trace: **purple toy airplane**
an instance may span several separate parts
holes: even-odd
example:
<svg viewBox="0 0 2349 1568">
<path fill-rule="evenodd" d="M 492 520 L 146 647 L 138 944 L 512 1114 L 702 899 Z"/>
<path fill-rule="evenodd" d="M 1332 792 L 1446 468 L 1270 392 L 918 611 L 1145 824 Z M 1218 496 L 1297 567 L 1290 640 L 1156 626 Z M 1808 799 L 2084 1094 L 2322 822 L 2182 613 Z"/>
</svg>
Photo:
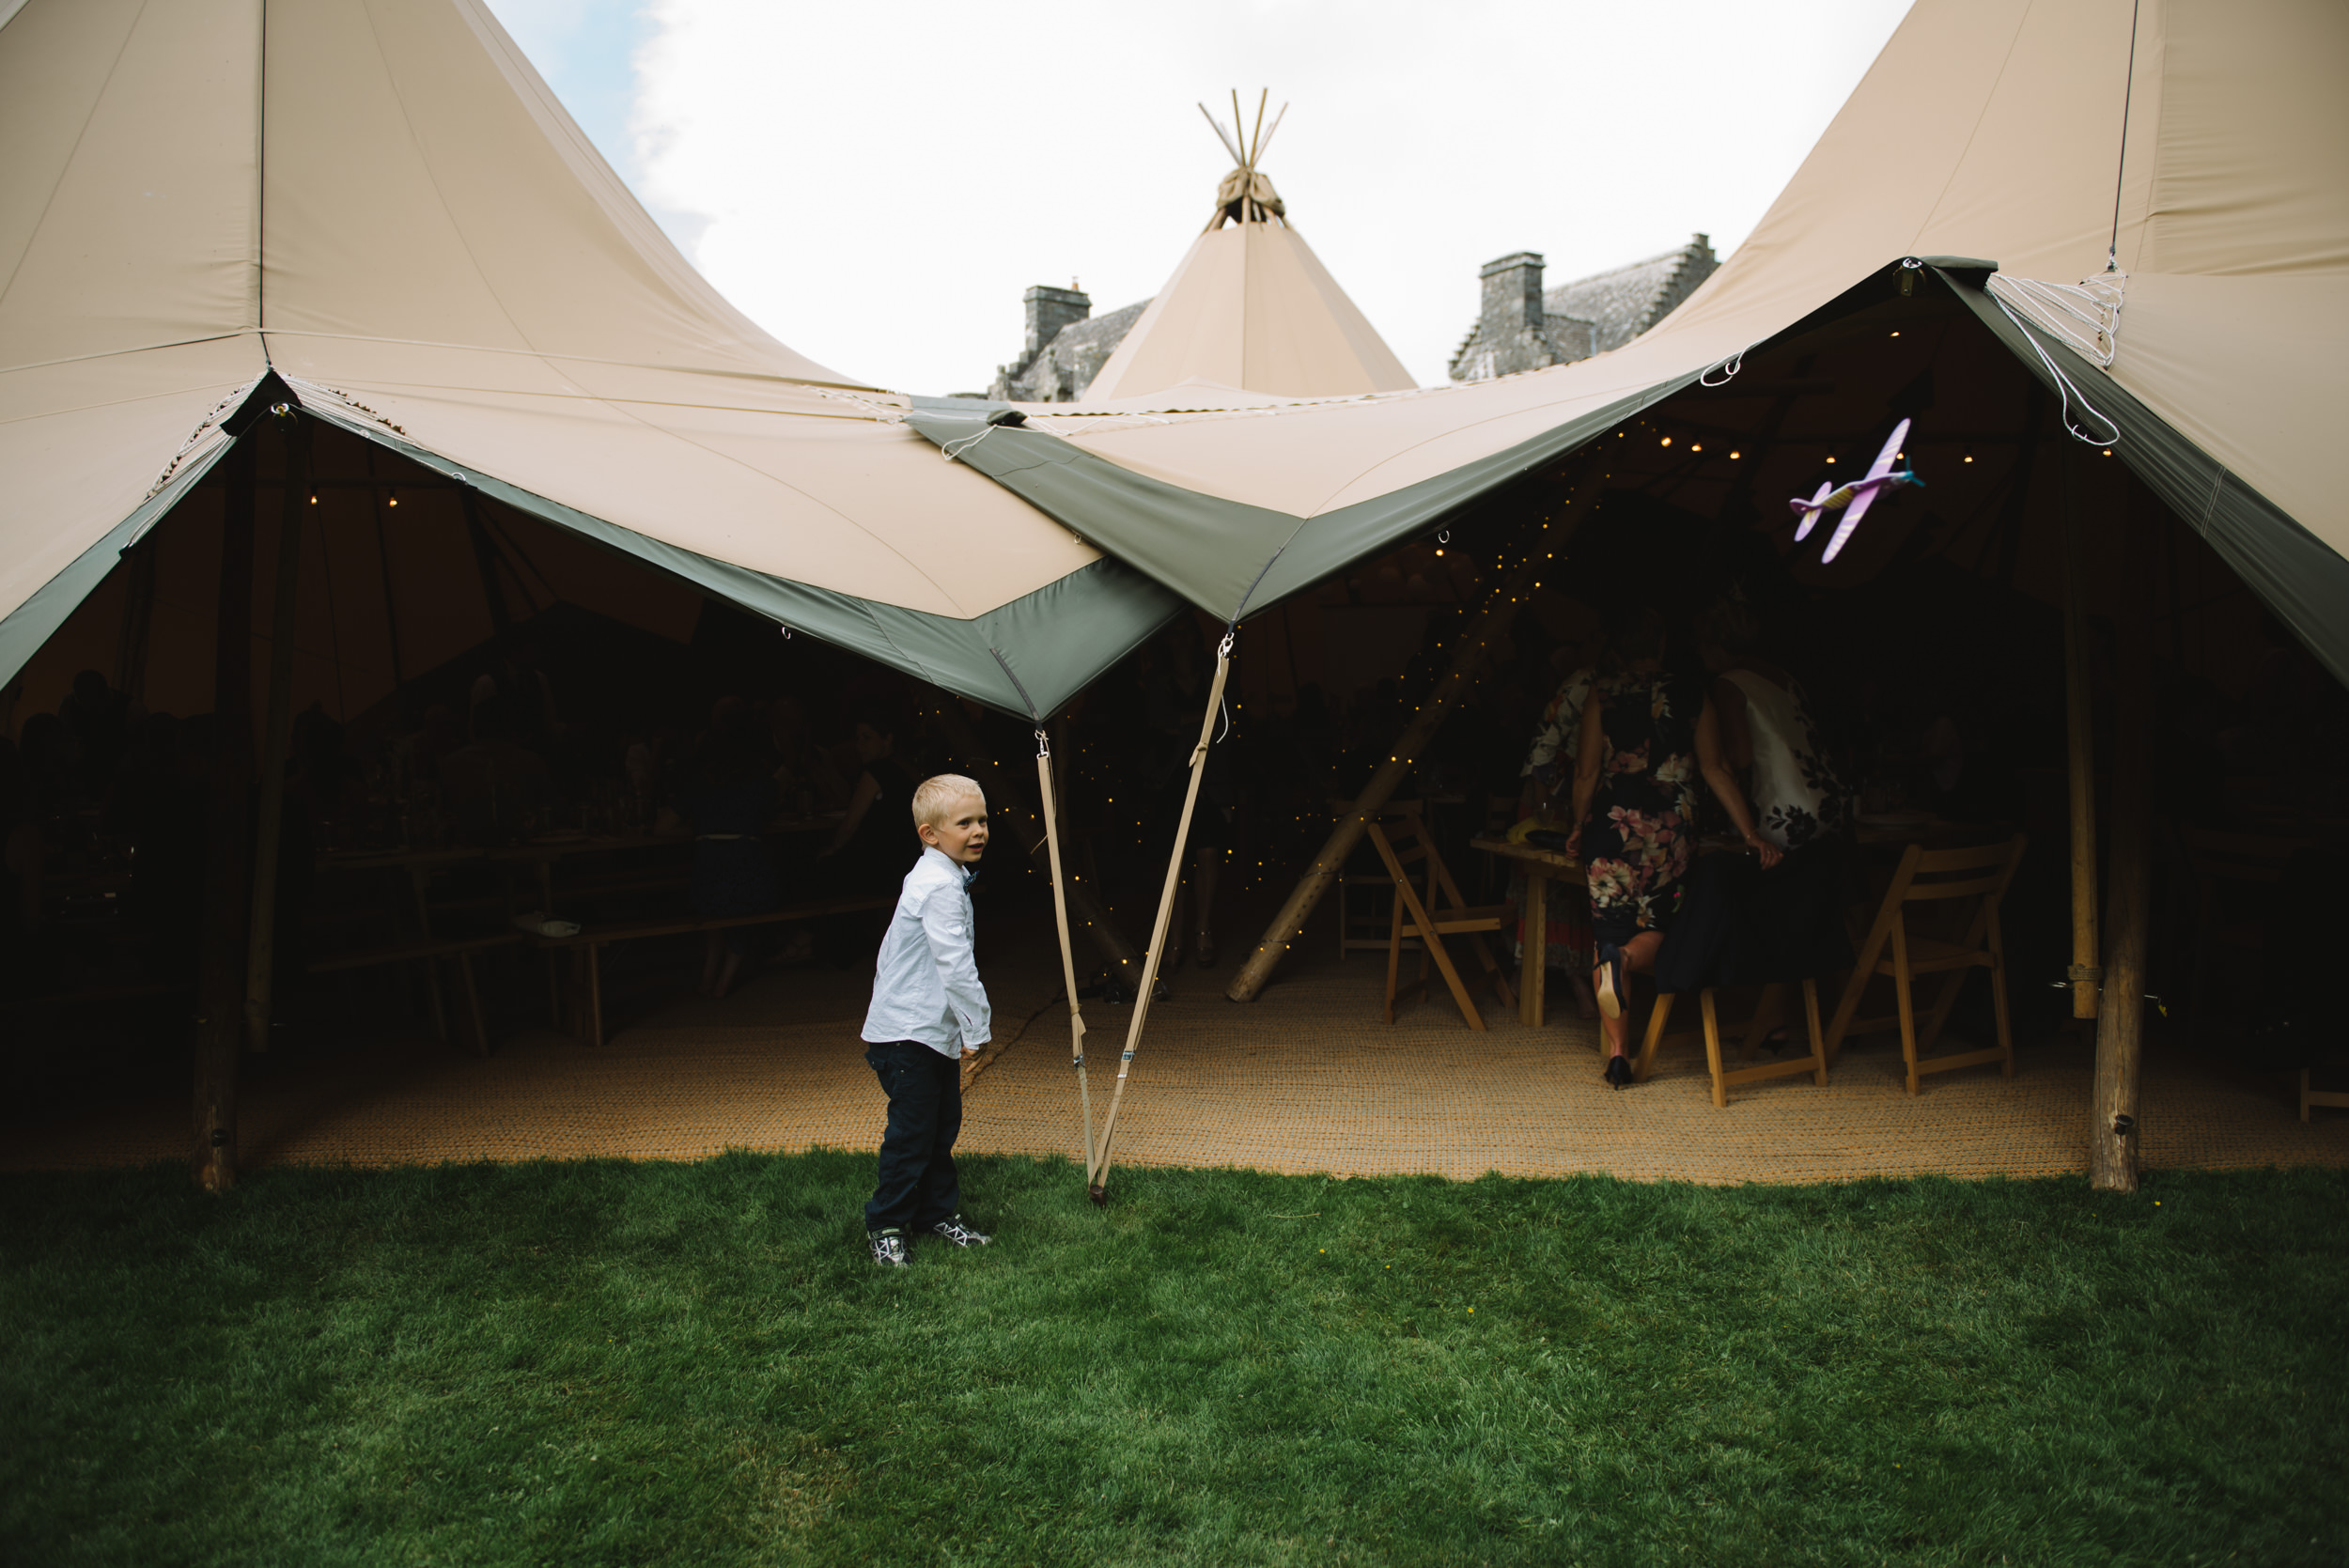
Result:
<svg viewBox="0 0 2349 1568">
<path fill-rule="evenodd" d="M 1909 430 L 1910 420 L 1904 418 L 1896 427 L 1865 476 L 1837 489 L 1823 482 L 1812 498 L 1789 500 L 1790 508 L 1803 518 L 1794 536 L 1798 543 L 1807 537 L 1824 511 L 1842 510 L 1843 514 L 1822 556 L 1822 564 L 1834 560 L 1879 493 L 1906 486 L 1923 486 L 1912 470 L 1893 471 L 1891 466 Z"/>
</svg>

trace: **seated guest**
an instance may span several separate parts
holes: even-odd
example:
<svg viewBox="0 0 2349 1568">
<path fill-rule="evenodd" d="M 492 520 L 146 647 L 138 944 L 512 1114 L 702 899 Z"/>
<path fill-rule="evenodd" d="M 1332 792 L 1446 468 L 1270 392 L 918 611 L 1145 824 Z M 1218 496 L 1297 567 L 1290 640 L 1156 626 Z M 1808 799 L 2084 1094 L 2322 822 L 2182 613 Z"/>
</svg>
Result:
<svg viewBox="0 0 2349 1568">
<path fill-rule="evenodd" d="M 775 785 L 766 769 L 756 736 L 740 714 L 712 729 L 696 759 L 695 775 L 680 793 L 678 804 L 692 822 L 695 836 L 691 898 L 693 914 L 705 918 L 763 913 L 778 907 L 777 887 L 764 831 L 775 808 Z M 715 999 L 727 995 L 758 939 L 755 926 L 742 925 L 708 933 L 701 986 L 703 994 Z"/>
<path fill-rule="evenodd" d="M 550 775 L 544 760 L 511 738 L 508 712 L 501 697 L 485 696 L 474 706 L 473 718 L 475 740 L 441 757 L 438 774 L 459 838 L 474 844 L 502 844 L 521 836 L 526 824 L 535 824 L 551 795 Z"/>
<path fill-rule="evenodd" d="M 829 845 L 817 856 L 817 886 L 835 895 L 884 893 L 898 884 L 919 849 L 907 831 L 916 778 L 894 753 L 898 725 L 893 717 L 877 708 L 864 711 L 856 722 L 853 741 L 856 757 L 863 765 L 854 783 L 846 815 Z M 839 967 L 860 961 L 867 934 L 859 921 L 824 922 L 817 938 L 817 954 L 826 962 Z"/>
<path fill-rule="evenodd" d="M 830 863 L 834 880 L 846 890 L 885 889 L 899 880 L 913 856 L 905 829 L 916 778 L 894 755 L 897 725 L 893 718 L 875 709 L 859 716 L 854 732 L 854 752 L 862 767 L 852 788 L 847 811 L 830 844 L 819 853 L 818 860 Z"/>
<path fill-rule="evenodd" d="M 1749 781 L 1754 816 L 1762 835 L 1781 850 L 1791 850 L 1845 829 L 1848 804 L 1846 793 L 1831 768 L 1799 686 L 1786 671 L 1757 653 L 1759 622 L 1748 606 L 1734 598 L 1720 602 L 1700 618 L 1697 633 L 1701 658 L 1714 676 L 1710 696 L 1719 715 L 1723 750 L 1731 766 Z"/>
<path fill-rule="evenodd" d="M 1650 970 L 1678 912 L 1696 838 L 1695 780 L 1700 771 L 1766 869 L 1781 860 L 1777 846 L 1760 834 L 1723 753 L 1719 715 L 1701 676 L 1665 669 L 1666 628 L 1660 613 L 1642 606 L 1621 613 L 1609 639 L 1624 668 L 1594 682 L 1579 744 L 1568 853 L 1584 859 L 1597 962 L 1593 982 L 1608 1044 L 1607 1080 L 1619 1089 L 1632 1078 L 1627 1055 L 1629 972 Z"/>
</svg>

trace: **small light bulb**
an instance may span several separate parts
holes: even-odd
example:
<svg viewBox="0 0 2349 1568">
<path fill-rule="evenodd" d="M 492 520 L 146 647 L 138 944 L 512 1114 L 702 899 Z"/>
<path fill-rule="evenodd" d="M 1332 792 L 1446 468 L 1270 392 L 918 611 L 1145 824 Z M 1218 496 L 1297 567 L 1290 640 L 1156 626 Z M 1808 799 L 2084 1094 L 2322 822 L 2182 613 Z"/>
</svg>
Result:
<svg viewBox="0 0 2349 1568">
<path fill-rule="evenodd" d="M 1741 458 L 1741 452 L 1737 450 L 1734 450 L 1728 455 L 1732 460 L 1735 460 Z"/>
<path fill-rule="evenodd" d="M 1894 330 L 1889 334 L 1895 339 L 1901 335 L 1900 331 Z"/>
<path fill-rule="evenodd" d="M 1672 442 L 1672 438 L 1668 435 L 1662 438 L 1660 444 L 1665 447 L 1670 447 Z"/>
</svg>

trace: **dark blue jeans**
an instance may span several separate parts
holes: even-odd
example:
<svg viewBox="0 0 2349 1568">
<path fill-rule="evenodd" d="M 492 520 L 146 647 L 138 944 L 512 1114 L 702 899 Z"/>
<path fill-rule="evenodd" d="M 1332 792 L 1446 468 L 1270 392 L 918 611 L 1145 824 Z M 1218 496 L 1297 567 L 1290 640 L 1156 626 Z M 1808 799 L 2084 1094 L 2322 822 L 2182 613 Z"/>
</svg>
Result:
<svg viewBox="0 0 2349 1568">
<path fill-rule="evenodd" d="M 890 1099 L 886 1128 L 879 1155 L 877 1190 L 865 1207 L 868 1233 L 895 1228 L 915 1234 L 959 1212 L 959 1187 L 952 1152 L 962 1120 L 959 1063 L 921 1042 L 900 1041 L 868 1045 L 864 1056 Z"/>
</svg>

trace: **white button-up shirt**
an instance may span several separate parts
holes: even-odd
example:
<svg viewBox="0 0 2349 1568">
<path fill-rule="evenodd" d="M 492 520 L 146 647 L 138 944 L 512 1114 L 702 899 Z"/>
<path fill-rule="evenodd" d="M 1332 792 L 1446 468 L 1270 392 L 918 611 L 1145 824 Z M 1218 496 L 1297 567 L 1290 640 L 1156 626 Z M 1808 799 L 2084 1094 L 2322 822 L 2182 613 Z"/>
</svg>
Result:
<svg viewBox="0 0 2349 1568">
<path fill-rule="evenodd" d="M 952 1059 L 990 1040 L 990 1008 L 975 965 L 973 909 L 967 889 L 975 873 L 935 847 L 927 846 L 907 876 L 878 956 L 872 1000 L 861 1036 L 867 1043 L 918 1040 Z"/>
</svg>

